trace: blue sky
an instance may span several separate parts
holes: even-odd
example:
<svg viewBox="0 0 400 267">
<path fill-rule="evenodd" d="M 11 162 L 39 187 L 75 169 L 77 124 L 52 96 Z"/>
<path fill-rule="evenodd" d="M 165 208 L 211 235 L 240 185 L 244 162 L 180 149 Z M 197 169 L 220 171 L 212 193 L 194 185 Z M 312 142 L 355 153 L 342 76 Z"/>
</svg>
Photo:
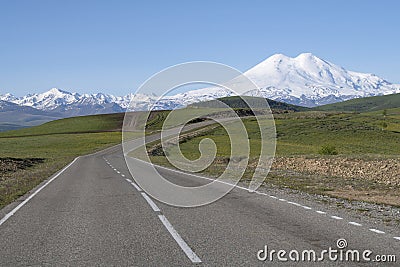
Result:
<svg viewBox="0 0 400 267">
<path fill-rule="evenodd" d="M 169 66 L 188 61 L 203 60 L 220 62 L 245 71 L 275 53 L 282 53 L 292 57 L 303 52 L 311 52 L 320 57 L 351 70 L 374 73 L 394 83 L 400 83 L 400 26 L 400 1 L 306 1 L 96 1 L 42 1 L 0 0 L 0 94 L 10 92 L 18 96 L 28 93 L 42 92 L 54 87 L 72 91 L 94 93 L 98 91 L 120 95 L 135 91 L 149 76 Z"/>
</svg>

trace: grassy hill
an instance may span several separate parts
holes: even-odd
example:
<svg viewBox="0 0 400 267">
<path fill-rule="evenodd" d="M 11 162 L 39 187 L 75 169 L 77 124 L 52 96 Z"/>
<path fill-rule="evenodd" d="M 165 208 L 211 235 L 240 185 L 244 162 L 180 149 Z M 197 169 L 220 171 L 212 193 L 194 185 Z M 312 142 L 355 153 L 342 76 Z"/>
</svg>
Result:
<svg viewBox="0 0 400 267">
<path fill-rule="evenodd" d="M 56 172 L 71 161 L 78 156 L 94 152 L 116 144 L 120 143 L 121 139 L 121 127 L 124 113 L 114 114 L 100 115 L 77 117 L 57 120 L 38 126 L 5 132 L 0 133 L 0 208 L 26 193 L 42 181 Z"/>
<path fill-rule="evenodd" d="M 124 117 L 124 113 L 115 113 L 113 114 L 96 115 L 75 117 L 56 120 L 48 122 L 38 126 L 10 131 L 4 132 L 0 132 L 0 137 L 9 137 L 43 135 L 57 134 L 76 133 L 91 133 L 109 131 L 120 131 L 122 126 L 122 122 Z"/>
<path fill-rule="evenodd" d="M 248 102 L 253 108 L 265 108 L 265 100 L 264 98 L 244 96 L 245 97 L 233 96 L 229 97 L 220 98 L 217 100 L 213 100 L 196 103 L 192 104 L 187 107 L 192 108 L 223 108 L 225 107 L 221 102 L 227 105 L 232 108 L 239 108 L 244 109 L 249 108 Z M 271 109 L 276 112 L 281 111 L 305 111 L 310 110 L 309 108 L 298 106 L 276 101 L 270 99 L 266 99 Z"/>
<path fill-rule="evenodd" d="M 360 113 L 356 114 L 352 113 L 315 111 L 282 113 L 274 116 L 277 133 L 276 155 L 272 171 L 268 176 L 265 182 L 269 187 L 289 188 L 306 192 L 345 198 L 353 200 L 360 200 L 400 206 L 400 181 L 399 177 L 400 141 L 400 109 L 388 109 L 385 116 L 379 111 Z M 201 173 L 211 176 L 218 176 L 224 171 L 231 158 L 231 140 L 222 126 L 211 128 L 206 132 L 198 131 L 198 135 L 193 134 L 191 138 L 185 138 L 180 144 L 179 149 L 185 157 L 193 160 L 198 159 L 201 155 L 199 148 L 200 142 L 206 138 L 212 139 L 216 143 L 216 160 Z M 248 117 L 242 120 L 247 129 L 250 148 L 249 166 L 244 173 L 244 180 L 250 179 L 258 160 L 259 149 L 264 142 L 260 140 L 259 127 L 256 119 Z M 163 153 L 152 153 L 152 149 L 156 147 L 158 143 L 153 143 L 148 146 L 152 162 L 174 168 Z M 171 155 L 178 153 L 178 146 L 171 146 L 166 148 L 165 153 Z M 384 121 L 387 127 L 381 126 Z"/>
<path fill-rule="evenodd" d="M 337 150 L 340 157 L 352 157 L 361 158 L 376 157 L 391 158 L 399 156 L 400 146 L 399 140 L 400 128 L 400 94 L 353 100 L 335 104 L 319 107 L 320 111 L 268 100 L 270 107 L 275 111 L 281 111 L 275 113 L 278 142 L 277 147 L 277 156 L 290 158 L 303 157 L 317 157 L 321 147 L 325 145 L 333 145 Z M 38 126 L 9 131 L 0 133 L 0 208 L 26 193 L 42 181 L 53 174 L 78 156 L 94 152 L 121 142 L 121 128 L 124 116 L 123 112 L 114 114 L 86 116 L 56 120 Z M 152 113 L 147 124 L 149 131 L 159 130 L 170 111 L 158 111 Z M 228 138 L 220 127 L 202 135 L 215 140 L 219 147 L 227 148 Z M 260 146 L 255 120 L 247 117 L 244 122 L 250 133 L 249 138 L 252 147 L 256 148 Z M 198 157 L 198 144 L 201 139 L 196 137 L 182 144 L 183 152 L 190 158 Z M 220 111 L 217 101 L 209 101 L 192 105 L 186 110 L 198 111 L 201 107 L 216 113 Z M 237 97 L 221 98 L 221 101 L 235 109 L 244 109 L 248 108 L 247 104 L 241 99 Z M 294 182 L 292 178 L 277 176 L 275 181 L 291 188 Z M 256 107 L 261 106 L 263 99 L 252 97 L 247 99 Z M 334 111 L 364 111 L 360 114 L 329 112 Z M 227 151 L 222 150 L 218 153 L 218 157 L 227 158 Z M 165 159 L 160 157 L 155 161 L 163 164 Z M 312 182 L 319 183 L 319 180 L 303 182 L 301 185 Z M 382 114 L 382 109 L 387 109 L 386 115 Z M 330 183 L 329 187 L 336 188 L 334 184 Z M 335 178 L 339 186 L 344 186 Z M 318 193 L 323 189 L 314 191 Z"/>
<path fill-rule="evenodd" d="M 393 108 L 400 108 L 400 94 L 391 94 L 393 95 L 378 96 L 363 98 L 354 99 L 338 103 L 331 104 L 315 107 L 314 110 L 329 111 L 334 111 L 357 112 L 364 112 L 381 110 Z"/>
</svg>

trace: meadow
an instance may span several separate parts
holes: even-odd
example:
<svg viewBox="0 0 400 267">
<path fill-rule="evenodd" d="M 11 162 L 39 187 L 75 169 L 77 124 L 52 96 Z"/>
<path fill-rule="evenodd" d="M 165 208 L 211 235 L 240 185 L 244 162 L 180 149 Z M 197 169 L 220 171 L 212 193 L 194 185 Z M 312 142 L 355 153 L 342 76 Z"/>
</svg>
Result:
<svg viewBox="0 0 400 267">
<path fill-rule="evenodd" d="M 277 141 L 275 162 L 265 181 L 265 186 L 294 189 L 316 194 L 324 194 L 356 200 L 361 200 L 400 206 L 400 175 L 398 177 L 400 153 L 400 108 L 386 110 L 384 116 L 382 111 L 361 113 L 327 112 L 319 111 L 295 112 L 275 115 L 275 121 Z M 230 159 L 230 151 L 231 145 L 227 134 L 223 127 L 217 127 L 188 138 L 181 142 L 179 147 L 169 147 L 165 150 L 167 154 L 175 154 L 179 148 L 186 157 L 192 160 L 196 159 L 201 155 L 198 147 L 201 140 L 205 138 L 210 138 L 215 142 L 217 149 L 216 160 L 201 173 L 210 176 L 218 176 L 224 171 Z M 247 130 L 251 150 L 249 159 L 250 163 L 243 177 L 243 182 L 251 179 L 262 142 L 257 121 L 253 118 L 242 118 Z M 172 167 L 166 158 L 164 154 L 156 153 L 150 157 L 153 163 Z M 323 147 L 330 147 L 334 148 L 335 153 L 324 153 Z M 154 147 L 157 143 L 151 143 L 148 147 Z M 384 121 L 387 127 L 382 127 Z"/>
<path fill-rule="evenodd" d="M 377 98 L 379 105 L 386 108 L 378 111 L 366 100 L 353 100 L 371 112 L 359 112 L 331 111 L 331 107 L 312 109 L 297 108 L 291 105 L 274 103 L 274 121 L 268 120 L 263 127 L 271 127 L 273 122 L 276 128 L 276 147 L 275 160 L 265 182 L 265 186 L 291 189 L 316 194 L 324 194 L 343 198 L 395 205 L 400 205 L 400 108 L 387 108 L 394 105 L 392 100 L 385 96 Z M 121 131 L 124 113 L 76 117 L 52 121 L 39 126 L 4 132 L 0 132 L 0 208 L 21 196 L 68 164 L 77 156 L 92 153 L 121 142 Z M 194 160 L 200 156 L 199 143 L 205 138 L 213 139 L 217 149 L 216 157 L 210 166 L 201 173 L 210 176 L 218 176 L 225 168 L 232 158 L 230 141 L 225 128 L 215 125 L 209 125 L 202 129 L 193 130 L 181 139 L 179 147 L 173 146 L 166 148 L 166 153 L 173 155 L 180 149 L 187 158 Z M 249 164 L 241 181 L 246 182 L 252 177 L 263 142 L 260 137 L 259 125 L 255 117 L 250 114 L 238 99 L 232 98 L 235 108 L 235 113 L 239 115 L 247 130 L 247 139 L 235 143 L 235 147 L 242 147 L 247 141 L 250 146 Z M 168 122 L 167 128 L 177 125 L 179 120 L 190 118 L 194 114 L 212 114 L 222 116 L 221 108 L 198 106 L 176 112 L 177 117 Z M 151 113 L 146 124 L 146 134 L 159 131 L 171 111 L 157 111 Z M 172 167 L 157 141 L 146 145 L 153 163 Z M 335 108 L 341 109 L 355 106 L 351 102 Z M 135 136 L 140 134 L 133 131 L 128 134 Z M 233 155 L 240 159 L 247 155 Z M 145 123 L 139 115 L 139 124 Z M 239 132 L 231 134 L 241 136 Z"/>
<path fill-rule="evenodd" d="M 121 142 L 121 129 L 123 114 L 111 114 L 107 115 L 102 115 L 78 117 L 52 121 L 39 126 L 11 131 L 0 133 L 0 208 L 26 193 L 45 179 L 49 177 L 62 168 L 78 156 L 94 152 L 119 143 Z"/>
</svg>

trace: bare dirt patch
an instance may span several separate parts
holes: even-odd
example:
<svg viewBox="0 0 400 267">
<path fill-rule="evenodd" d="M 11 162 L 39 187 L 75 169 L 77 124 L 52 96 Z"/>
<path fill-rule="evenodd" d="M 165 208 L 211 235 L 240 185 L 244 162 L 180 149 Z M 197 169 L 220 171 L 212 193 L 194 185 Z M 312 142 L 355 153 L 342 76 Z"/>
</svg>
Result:
<svg viewBox="0 0 400 267">
<path fill-rule="evenodd" d="M 389 185 L 393 185 L 400 186 L 400 159 L 363 159 L 343 157 L 316 158 L 298 157 L 281 157 L 279 158 L 275 158 L 275 162 L 273 164 L 273 168 L 277 169 L 298 171 L 304 173 L 321 175 L 334 176 L 345 178 L 359 178 L 366 179 Z"/>
<path fill-rule="evenodd" d="M 6 174 L 11 172 L 15 172 L 19 170 L 28 168 L 33 166 L 36 164 L 43 163 L 45 159 L 39 158 L 24 158 L 26 159 L 20 158 L 12 158 L 8 157 L 6 158 L 0 158 L 0 175 Z"/>
<path fill-rule="evenodd" d="M 4 158 L 0 158 L 0 208 L 11 201 L 27 192 L 30 189 L 41 181 L 40 178 L 42 173 L 49 175 L 50 173 L 46 172 L 48 169 L 48 163 L 42 158 L 15 158 L 8 157 Z"/>
<path fill-rule="evenodd" d="M 272 176 L 266 180 L 275 185 L 286 188 L 290 188 L 307 192 L 321 194 L 345 199 L 400 206 L 400 160 L 396 158 L 387 158 L 365 159 L 345 157 L 341 156 L 335 157 L 322 157 L 314 158 L 303 156 L 296 157 L 280 157 L 276 158 L 272 166 Z"/>
<path fill-rule="evenodd" d="M 329 195 L 350 200 L 356 200 L 383 204 L 400 206 L 400 192 L 395 192 L 388 190 L 389 191 L 381 190 L 345 190 L 347 189 L 342 190 L 338 190 L 329 192 Z"/>
</svg>

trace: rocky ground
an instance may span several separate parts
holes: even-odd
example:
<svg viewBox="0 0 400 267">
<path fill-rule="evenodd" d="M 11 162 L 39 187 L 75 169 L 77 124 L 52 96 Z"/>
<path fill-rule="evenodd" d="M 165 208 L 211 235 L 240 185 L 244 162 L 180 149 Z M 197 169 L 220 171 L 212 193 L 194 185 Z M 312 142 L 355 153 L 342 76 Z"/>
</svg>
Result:
<svg viewBox="0 0 400 267">
<path fill-rule="evenodd" d="M 299 157 L 276 157 L 273 166 L 274 169 L 289 170 L 312 174 L 333 176 L 345 178 L 357 178 L 366 179 L 389 185 L 400 185 L 400 159 L 364 159 L 344 157 L 328 157 L 310 158 L 301 156 Z"/>
<path fill-rule="evenodd" d="M 25 169 L 31 167 L 38 163 L 42 163 L 45 159 L 37 158 L 28 158 L 24 159 L 18 158 L 11 158 L 7 157 L 9 158 L 0 158 L 0 178 L 5 174 L 10 173 L 18 171 L 16 170 Z"/>
</svg>

